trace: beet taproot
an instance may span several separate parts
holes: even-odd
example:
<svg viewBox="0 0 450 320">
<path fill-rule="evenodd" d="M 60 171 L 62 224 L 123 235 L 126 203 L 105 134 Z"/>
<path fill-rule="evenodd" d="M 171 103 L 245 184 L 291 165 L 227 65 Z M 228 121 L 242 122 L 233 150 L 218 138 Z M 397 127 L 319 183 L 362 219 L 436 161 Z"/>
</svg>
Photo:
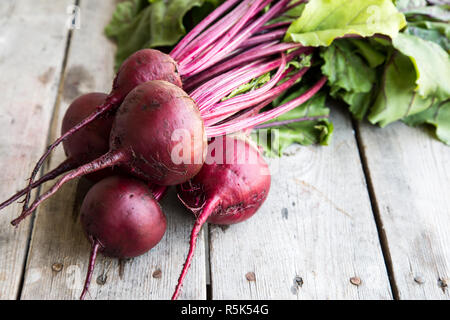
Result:
<svg viewBox="0 0 450 320">
<path fill-rule="evenodd" d="M 31 185 L 32 189 L 37 187 L 50 180 L 54 179 L 60 175 L 95 159 L 109 150 L 109 139 L 113 122 L 113 114 L 106 113 L 62 142 L 67 159 L 54 169 L 49 172 Z M 83 95 L 74 100 L 68 108 L 63 118 L 61 132 L 64 133 L 71 129 L 75 124 L 82 120 L 96 109 L 100 105 L 105 102 L 107 95 L 103 93 L 98 93 L 94 92 Z M 110 168 L 85 177 L 95 182 L 115 173 Z M 17 200 L 22 196 L 26 194 L 28 189 L 25 188 L 14 195 L 0 205 L 0 210 Z"/>
<path fill-rule="evenodd" d="M 208 222 L 219 225 L 228 225 L 242 222 L 252 217 L 258 210 L 267 198 L 270 189 L 271 179 L 268 165 L 257 148 L 247 141 L 240 138 L 231 137 L 216 137 L 209 145 L 208 155 L 205 163 L 198 175 L 186 183 L 177 187 L 178 197 L 182 202 L 197 218 L 191 234 L 189 252 L 172 299 L 177 299 L 180 293 L 183 281 L 190 266 L 194 253 L 197 239 L 203 225 Z"/>
</svg>

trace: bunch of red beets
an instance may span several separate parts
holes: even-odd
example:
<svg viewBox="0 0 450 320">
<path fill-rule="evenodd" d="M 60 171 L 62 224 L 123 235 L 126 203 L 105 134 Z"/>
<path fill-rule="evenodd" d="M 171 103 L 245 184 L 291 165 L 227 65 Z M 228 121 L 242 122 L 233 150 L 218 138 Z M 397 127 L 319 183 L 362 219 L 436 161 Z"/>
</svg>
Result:
<svg viewBox="0 0 450 320">
<path fill-rule="evenodd" d="M 190 248 L 172 299 L 177 299 L 193 257 L 197 238 L 205 222 L 222 225 L 239 223 L 252 217 L 267 198 L 271 181 L 268 165 L 248 136 L 252 129 L 297 107 L 315 95 L 325 84 L 327 78 L 322 78 L 305 93 L 283 105 L 264 111 L 263 109 L 299 81 L 310 68 L 307 64 L 300 68 L 294 68 L 290 62 L 299 62 L 313 54 L 314 49 L 295 43 L 282 42 L 290 22 L 272 22 L 302 2 L 291 4 L 291 0 L 228 0 L 209 15 L 181 40 L 169 55 L 153 49 L 144 49 L 133 54 L 122 64 L 115 78 L 110 94 L 90 93 L 77 98 L 69 107 L 63 120 L 61 137 L 52 144 L 38 162 L 31 176 L 28 186 L 0 205 L 0 210 L 24 196 L 22 214 L 11 223 L 16 226 L 68 181 L 84 176 L 96 183 L 88 192 L 81 207 L 81 222 L 86 235 L 92 245 L 89 267 L 81 299 L 87 294 L 98 251 L 107 256 L 123 259 L 135 257 L 147 252 L 160 242 L 166 230 L 166 218 L 159 203 L 169 186 L 176 186 L 178 198 L 196 217 L 190 240 Z M 53 149 L 62 142 L 68 159 L 35 182 L 36 175 Z M 269 81 L 245 93 L 229 96 L 232 92 L 251 81 L 268 73 L 272 75 Z M 31 191 L 45 182 L 60 177 L 54 185 L 30 204 Z"/>
</svg>

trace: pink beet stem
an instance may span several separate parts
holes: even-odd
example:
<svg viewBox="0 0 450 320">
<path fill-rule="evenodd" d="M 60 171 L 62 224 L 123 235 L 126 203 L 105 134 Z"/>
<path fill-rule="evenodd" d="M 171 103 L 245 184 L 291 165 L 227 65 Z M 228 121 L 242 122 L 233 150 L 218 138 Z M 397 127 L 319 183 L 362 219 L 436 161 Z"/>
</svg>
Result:
<svg viewBox="0 0 450 320">
<path fill-rule="evenodd" d="M 283 13 L 293 6 L 285 7 L 289 2 L 289 0 L 281 0 L 269 9 L 270 10 L 254 21 L 252 20 L 256 12 L 261 11 L 273 1 L 267 1 L 260 3 L 258 8 L 254 11 L 253 5 L 231 30 L 220 40 L 210 47 L 207 51 L 200 55 L 200 50 L 195 51 L 195 55 L 191 53 L 190 57 L 198 56 L 195 60 L 190 63 L 185 60 L 179 64 L 183 64 L 181 73 L 182 73 L 184 77 L 190 77 L 206 69 L 220 61 L 236 49 L 252 35 L 258 32 L 264 25 L 266 23 L 281 13 Z M 282 36 L 282 34 L 275 37 L 277 38 Z M 206 48 L 206 45 L 201 48 Z"/>
<path fill-rule="evenodd" d="M 153 196 L 158 203 L 163 197 L 167 191 L 169 189 L 165 186 L 153 185 L 151 188 Z"/>
<path fill-rule="evenodd" d="M 199 98 L 195 95 L 190 95 L 196 102 L 200 111 L 206 110 L 221 100 L 233 91 L 253 79 L 263 75 L 279 67 L 282 62 L 281 57 L 272 61 L 266 63 L 262 63 L 253 67 L 252 70 L 247 71 L 243 74 L 235 78 L 231 78 L 225 77 L 222 82 L 215 84 L 214 88 L 211 88 L 208 83 L 204 84 L 203 86 L 208 89 L 203 92 Z M 290 61 L 296 56 L 296 51 L 287 56 L 287 60 Z M 240 70 L 238 67 L 236 70 Z"/>
<path fill-rule="evenodd" d="M 240 49 L 244 49 L 270 41 L 279 40 L 281 40 L 284 36 L 286 34 L 287 28 L 283 28 L 285 29 L 282 29 L 259 35 L 250 38 L 246 41 L 241 44 L 238 48 Z"/>
<path fill-rule="evenodd" d="M 209 79 L 214 79 L 214 76 L 245 64 L 245 63 L 252 62 L 258 59 L 270 56 L 278 53 L 297 48 L 296 54 L 305 53 L 312 49 L 308 47 L 304 47 L 300 44 L 294 43 L 281 43 L 271 42 L 269 43 L 260 45 L 235 56 L 230 59 L 211 68 L 193 77 L 186 80 L 186 89 L 189 93 L 189 89 L 197 86 Z"/>
<path fill-rule="evenodd" d="M 188 63 L 180 62 L 180 72 L 183 76 L 188 77 L 203 70 L 222 59 L 223 58 L 217 59 L 218 53 L 224 49 L 229 41 L 233 40 L 236 35 L 241 32 L 241 30 L 245 25 L 249 19 L 258 12 L 258 9 L 262 1 L 263 0 L 253 0 L 248 3 L 252 5 L 245 13 L 229 31 L 223 35 L 221 39 L 220 39 L 211 46 L 210 50 L 201 55 L 197 54 L 200 52 L 195 53 L 196 58 L 191 62 Z M 237 36 L 241 37 L 242 35 Z M 228 51 L 231 52 L 232 50 Z"/>
<path fill-rule="evenodd" d="M 254 69 L 239 76 L 234 79 L 226 79 L 216 88 L 210 92 L 208 96 L 199 99 L 193 98 L 196 102 L 201 112 L 206 109 L 218 102 L 229 94 L 234 90 L 247 83 L 251 80 L 258 77 L 263 75 L 271 71 L 279 66 L 279 61 L 273 61 L 270 63 L 263 64 Z"/>
<path fill-rule="evenodd" d="M 262 27 L 261 28 L 260 30 L 262 31 L 279 28 L 282 27 L 289 27 L 292 23 L 292 21 L 282 21 L 284 22 L 279 22 L 271 24 L 266 25 Z"/>
<path fill-rule="evenodd" d="M 56 168 L 41 177 L 38 181 L 34 182 L 31 186 L 32 189 L 38 187 L 44 183 L 55 178 L 64 173 L 74 169 L 78 165 L 73 159 L 69 158 L 62 163 Z M 0 204 L 0 210 L 1 210 L 8 206 L 25 194 L 29 191 L 27 187 L 18 192 L 10 198 L 4 202 Z"/>
<path fill-rule="evenodd" d="M 188 45 L 186 47 L 181 54 L 179 54 L 177 59 L 179 66 L 183 66 L 197 56 L 206 48 L 212 45 L 214 41 L 215 41 L 232 28 L 243 16 L 248 10 L 248 7 L 251 2 L 256 0 L 245 0 L 219 21 L 194 40 Z"/>
<path fill-rule="evenodd" d="M 296 123 L 308 121 L 312 121 L 329 118 L 327 117 L 329 116 L 318 116 L 314 117 L 305 117 L 287 120 L 267 123 L 260 125 L 256 126 L 255 129 L 265 129 L 270 128 L 283 126 Z"/>
<path fill-rule="evenodd" d="M 247 1 L 244 1 L 235 8 L 229 13 L 204 32 L 190 43 L 186 47 L 183 52 L 178 58 L 179 63 L 187 63 L 197 56 L 201 51 L 209 46 L 224 34 L 241 18 L 248 8 Z"/>
<path fill-rule="evenodd" d="M 253 70 L 265 60 L 260 59 L 248 64 L 243 67 L 236 68 L 225 73 L 212 79 L 206 83 L 203 84 L 193 91 L 188 94 L 196 101 L 203 99 L 211 95 L 213 91 L 219 88 L 228 82 L 233 81 L 237 78 Z"/>
<path fill-rule="evenodd" d="M 65 175 L 59 180 L 45 193 L 39 197 L 34 201 L 30 207 L 22 211 L 21 215 L 10 223 L 14 226 L 16 226 L 28 216 L 44 201 L 50 197 L 54 194 L 66 183 L 72 180 L 85 175 L 110 167 L 121 164 L 128 160 L 129 156 L 127 152 L 119 150 L 115 151 L 112 151 L 89 163 L 81 166 Z"/>
<path fill-rule="evenodd" d="M 235 132 L 239 131 L 244 130 L 250 127 L 254 127 L 262 123 L 269 121 L 278 117 L 285 113 L 290 111 L 309 100 L 311 98 L 324 86 L 327 81 L 327 77 L 322 77 L 313 87 L 299 97 L 290 101 L 283 105 L 257 115 L 250 118 L 231 122 L 232 123 L 226 123 L 218 126 L 206 128 L 208 138 L 209 137 L 213 137 L 225 135 Z"/>
<path fill-rule="evenodd" d="M 204 19 L 193 29 L 183 38 L 171 52 L 170 54 L 172 58 L 177 59 L 181 51 L 193 40 L 206 28 L 226 12 L 240 0 L 227 0 L 220 6 L 211 13 Z"/>
<path fill-rule="evenodd" d="M 29 179 L 29 183 L 27 187 L 27 194 L 24 203 L 23 210 L 26 211 L 28 207 L 29 202 L 31 195 L 31 191 L 34 180 L 37 174 L 44 162 L 50 154 L 59 144 L 70 136 L 96 119 L 109 110 L 110 110 L 118 103 L 117 99 L 113 96 L 109 96 L 106 101 L 103 105 L 98 107 L 97 111 L 86 118 L 73 127 L 68 131 L 62 135 L 48 147 L 46 151 L 43 155 L 39 160 L 34 168 L 31 176 Z"/>
<path fill-rule="evenodd" d="M 80 297 L 80 300 L 84 300 L 87 293 L 88 292 L 92 277 L 95 268 L 95 264 L 98 251 L 100 247 L 100 243 L 96 240 L 93 240 L 91 252 L 90 256 L 88 269 L 85 281 L 84 287 L 82 293 Z"/>
<path fill-rule="evenodd" d="M 234 113 L 240 110 L 235 111 L 234 112 L 232 106 L 241 103 L 253 104 L 252 100 L 257 98 L 270 90 L 284 77 L 291 71 L 291 69 L 285 70 L 286 64 L 287 64 L 286 55 L 282 53 L 282 61 L 277 72 L 271 80 L 259 88 L 244 94 L 234 97 L 223 102 L 218 103 L 208 109 L 203 111 L 202 117 L 205 123 L 205 127 L 211 125 L 211 121 L 215 119 L 219 116 L 223 116 L 225 114 L 229 116 Z M 212 123 L 216 123 L 216 121 Z"/>
<path fill-rule="evenodd" d="M 199 62 L 194 62 L 189 66 L 184 69 L 184 75 L 188 77 L 200 72 L 220 61 L 240 46 L 240 44 L 250 37 L 253 34 L 259 30 L 263 25 L 282 11 L 284 6 L 289 3 L 290 0 L 280 0 L 279 2 L 269 9 L 269 11 L 256 20 L 256 21 L 243 30 L 241 30 L 242 26 L 245 26 L 246 18 L 250 18 L 254 12 L 250 9 L 246 16 L 239 21 L 235 26 L 232 31 L 236 28 L 236 34 L 230 34 L 230 38 L 225 37 L 214 45 L 213 49 L 197 59 Z M 271 2 L 270 0 L 267 4 Z"/>
<path fill-rule="evenodd" d="M 276 87 L 256 97 L 250 102 L 245 101 L 241 102 L 237 102 L 233 104 L 229 102 L 230 99 L 220 103 L 217 107 L 217 111 L 209 114 L 210 119 L 216 118 L 222 116 L 229 116 L 233 113 L 243 110 L 256 105 L 265 101 L 273 97 L 274 99 L 295 84 L 309 69 L 305 67 L 299 71 L 293 76 L 288 80 Z"/>
<path fill-rule="evenodd" d="M 188 254 L 184 265 L 181 273 L 174 293 L 171 300 L 177 300 L 180 294 L 183 283 L 193 258 L 197 240 L 202 227 L 207 221 L 209 217 L 214 211 L 218 202 L 219 202 L 221 198 L 215 197 L 208 202 L 203 208 L 195 223 L 191 233 L 190 240 L 190 246 Z"/>
<path fill-rule="evenodd" d="M 185 91 L 189 93 L 197 89 L 208 81 L 218 78 L 235 67 L 241 66 L 243 68 L 247 65 L 244 63 L 240 63 L 239 59 L 245 62 L 254 62 L 257 58 L 255 52 L 257 52 L 257 49 L 261 50 L 273 46 L 279 42 L 273 41 L 274 42 L 265 43 L 246 51 L 249 55 L 253 54 L 254 58 L 250 60 L 244 60 L 244 55 L 239 52 L 225 59 L 218 64 L 192 77 L 185 79 L 185 83 L 184 87 Z"/>
<path fill-rule="evenodd" d="M 206 127 L 212 127 L 220 123 L 225 123 L 231 121 L 234 115 L 238 115 L 242 112 L 247 109 L 253 109 L 258 104 L 265 103 L 264 107 L 269 104 L 277 97 L 281 94 L 281 92 L 272 96 L 268 99 L 264 100 L 260 103 L 257 103 L 264 98 L 259 99 L 264 92 L 261 92 L 261 94 L 255 97 L 255 100 L 249 99 L 243 99 L 237 103 L 228 105 L 228 108 L 219 108 L 217 112 L 212 112 L 205 117 L 204 122 Z M 284 78 L 285 75 L 291 71 L 291 69 L 287 69 L 282 75 L 281 78 Z M 246 95 L 237 96 L 236 98 L 240 98 Z M 233 98 L 228 100 L 235 99 Z"/>
</svg>

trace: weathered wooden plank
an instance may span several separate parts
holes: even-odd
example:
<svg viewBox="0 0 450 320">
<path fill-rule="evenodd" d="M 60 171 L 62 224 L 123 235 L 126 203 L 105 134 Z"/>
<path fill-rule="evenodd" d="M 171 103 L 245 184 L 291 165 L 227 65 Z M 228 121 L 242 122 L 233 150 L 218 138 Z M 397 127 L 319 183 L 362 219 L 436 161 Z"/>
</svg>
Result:
<svg viewBox="0 0 450 320">
<path fill-rule="evenodd" d="M 84 236 L 78 221 L 79 204 L 88 187 L 80 186 L 76 197 L 77 182 L 68 185 L 39 209 L 34 228 L 23 291 L 21 299 L 77 299 L 80 295 L 89 257 L 89 244 Z M 189 235 L 193 220 L 180 206 L 173 192 L 163 202 L 163 207 L 168 219 L 168 229 L 162 242 L 149 253 L 126 263 L 120 278 L 118 262 L 111 259 L 99 257 L 88 299 L 170 299 L 187 252 Z M 111 17 L 114 7 L 114 1 L 80 1 L 82 28 L 74 32 L 68 57 L 64 85 L 59 112 L 52 133 L 54 138 L 59 132 L 61 119 L 68 105 L 76 96 L 93 90 L 110 91 L 113 75 L 113 56 L 116 48 L 103 36 L 103 29 Z M 198 299 L 206 298 L 204 241 L 202 237 L 199 243 L 198 253 L 181 298 Z M 51 160 L 52 168 L 64 159 L 63 153 L 60 149 Z"/>
<path fill-rule="evenodd" d="M 278 170 L 272 172 L 272 188 L 268 199 L 263 207 L 250 221 L 227 228 L 210 227 L 210 250 L 212 293 L 214 299 L 391 299 L 391 292 L 389 283 L 355 139 L 350 122 L 338 109 L 332 118 L 336 128 L 334 143 L 328 147 L 293 147 L 289 156 L 271 161 L 273 167 L 279 160 Z M 362 283 L 358 286 L 352 284 L 350 278 L 358 277 Z"/>
<path fill-rule="evenodd" d="M 70 0 L 58 1 L 37 0 L 32 2 L 25 0 L 6 0 L 0 2 L 0 86 L 2 90 L 2 97 L 0 103 L 0 169 L 1 173 L 0 200 L 8 198 L 12 193 L 24 187 L 27 176 L 31 171 L 33 165 L 43 151 L 47 140 L 49 126 L 57 94 L 59 79 L 64 56 L 68 31 L 66 27 L 66 7 L 75 1 Z M 0 299 L 15 299 L 18 294 L 30 231 L 30 219 L 17 229 L 13 229 L 9 223 L 20 211 L 22 205 L 13 205 L 0 213 Z"/>
<path fill-rule="evenodd" d="M 447 284 L 450 280 L 450 208 L 448 202 L 450 198 L 450 148 L 437 141 L 423 130 L 410 128 L 399 122 L 381 130 L 367 124 L 360 126 L 361 140 L 377 208 L 386 238 L 386 245 L 391 258 L 394 278 L 400 299 L 450 299 Z"/>
</svg>

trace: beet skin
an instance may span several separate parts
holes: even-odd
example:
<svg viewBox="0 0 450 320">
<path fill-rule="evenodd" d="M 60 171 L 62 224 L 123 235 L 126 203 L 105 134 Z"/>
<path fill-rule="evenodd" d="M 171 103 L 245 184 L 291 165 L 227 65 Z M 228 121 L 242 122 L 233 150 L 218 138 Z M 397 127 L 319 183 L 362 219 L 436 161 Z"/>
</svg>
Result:
<svg viewBox="0 0 450 320">
<path fill-rule="evenodd" d="M 166 231 L 166 219 L 159 204 L 154 198 L 150 189 L 142 182 L 138 180 L 120 176 L 113 176 L 103 180 L 92 187 L 87 194 L 82 204 L 80 220 L 85 233 L 92 245 L 88 271 L 86 277 L 84 288 L 80 298 L 82 301 L 87 294 L 93 273 L 98 252 L 110 257 L 115 257 L 121 259 L 132 258 L 144 254 L 158 244 Z"/>
<path fill-rule="evenodd" d="M 166 229 L 166 219 L 159 204 L 154 198 L 151 191 L 146 184 L 135 179 L 118 176 L 114 176 L 103 180 L 92 187 L 84 199 L 81 209 L 81 223 L 88 238 L 100 242 L 100 252 L 106 256 L 122 258 L 131 258 L 144 254 L 156 245 L 162 238 Z"/>
<path fill-rule="evenodd" d="M 131 150 L 131 159 L 123 168 L 132 174 L 152 183 L 160 185 L 175 185 L 185 182 L 196 175 L 200 171 L 206 157 L 207 146 L 205 129 L 202 119 L 194 101 L 180 88 L 165 81 L 151 81 L 137 87 L 127 96 L 116 115 L 110 139 L 111 150 Z M 186 162 L 173 158 L 174 154 L 186 158 Z M 185 148 L 179 153 L 180 147 Z M 187 138 L 182 142 L 183 137 Z"/>
</svg>

